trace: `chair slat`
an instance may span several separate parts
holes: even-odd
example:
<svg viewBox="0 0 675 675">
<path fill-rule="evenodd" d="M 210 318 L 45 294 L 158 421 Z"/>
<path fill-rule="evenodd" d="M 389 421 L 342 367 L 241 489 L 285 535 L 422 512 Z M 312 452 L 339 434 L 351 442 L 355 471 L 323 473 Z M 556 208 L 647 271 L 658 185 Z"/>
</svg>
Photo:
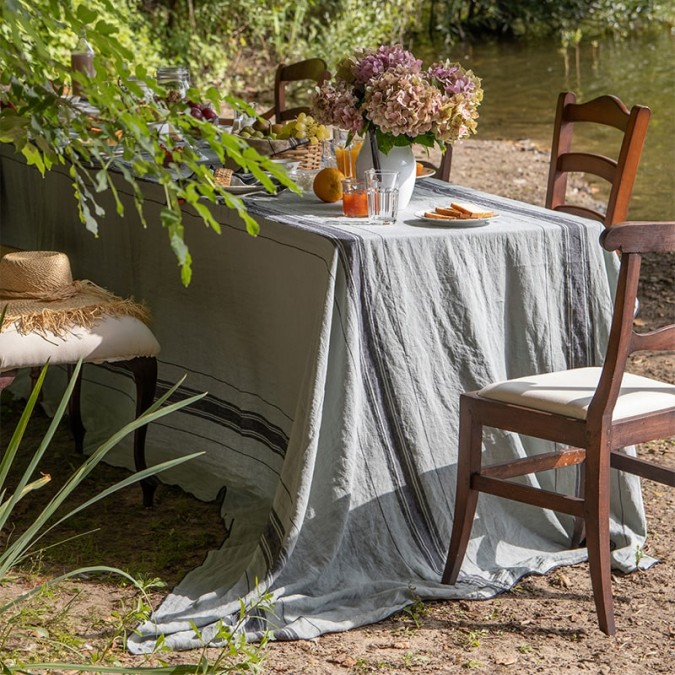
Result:
<svg viewBox="0 0 675 675">
<path fill-rule="evenodd" d="M 482 492 L 506 498 L 535 506 L 546 508 L 576 516 L 583 516 L 584 500 L 577 497 L 561 494 L 525 485 L 514 483 L 504 479 L 486 477 L 481 474 L 473 474 L 471 481 L 471 487 Z"/>
<path fill-rule="evenodd" d="M 675 487 L 675 470 L 654 464 L 636 457 L 632 457 L 615 452 L 611 453 L 611 466 L 618 470 L 624 471 L 667 485 L 671 487 Z"/>
<path fill-rule="evenodd" d="M 560 170 L 566 172 L 570 172 L 591 173 L 604 179 L 611 183 L 615 178 L 617 167 L 617 161 L 602 155 L 596 155 L 588 153 L 568 153 L 560 157 L 558 165 Z"/>
<path fill-rule="evenodd" d="M 491 465 L 482 469 L 481 474 L 484 476 L 504 479 L 516 477 L 532 473 L 575 465 L 584 461 L 586 454 L 585 449 L 575 448 L 567 448 L 542 454 L 533 457 L 526 457 L 519 460 L 505 462 Z"/>
<path fill-rule="evenodd" d="M 546 200 L 545 204 L 547 208 L 563 210 L 561 205 L 571 205 L 567 192 L 567 178 L 569 173 L 578 172 L 600 177 L 609 182 L 611 186 L 603 220 L 606 228 L 627 218 L 629 205 L 651 113 L 645 106 L 635 106 L 630 110 L 615 96 L 602 96 L 585 103 L 577 103 L 573 92 L 562 92 L 559 97 L 555 117 Z M 593 124 L 602 127 L 613 127 L 623 132 L 623 138 L 615 160 L 603 154 L 572 151 L 574 131 L 576 123 Z M 591 209 L 586 211 L 570 211 L 585 217 L 597 218 L 598 210 Z"/>
</svg>

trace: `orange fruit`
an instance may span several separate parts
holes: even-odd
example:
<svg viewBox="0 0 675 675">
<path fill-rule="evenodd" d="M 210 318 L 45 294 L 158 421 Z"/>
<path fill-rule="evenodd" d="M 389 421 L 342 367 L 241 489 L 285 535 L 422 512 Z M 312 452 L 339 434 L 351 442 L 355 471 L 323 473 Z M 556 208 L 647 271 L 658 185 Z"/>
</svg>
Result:
<svg viewBox="0 0 675 675">
<path fill-rule="evenodd" d="M 420 162 L 416 162 L 416 176 L 420 176 L 423 172 L 424 171 L 424 167 Z"/>
<path fill-rule="evenodd" d="M 345 178 L 344 174 L 338 169 L 333 167 L 326 167 L 318 172 L 315 177 L 313 184 L 313 190 L 316 196 L 323 201 L 330 203 L 338 201 L 342 199 L 343 193 L 342 182 Z"/>
</svg>

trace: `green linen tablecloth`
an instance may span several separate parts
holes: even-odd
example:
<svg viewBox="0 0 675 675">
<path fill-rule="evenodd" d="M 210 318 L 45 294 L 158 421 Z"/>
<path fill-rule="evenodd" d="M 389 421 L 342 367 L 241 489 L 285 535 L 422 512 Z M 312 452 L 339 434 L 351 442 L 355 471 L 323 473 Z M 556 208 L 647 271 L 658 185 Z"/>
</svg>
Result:
<svg viewBox="0 0 675 675">
<path fill-rule="evenodd" d="M 70 255 L 74 274 L 148 303 L 154 317 L 154 330 L 160 342 L 159 387 L 163 390 L 187 372 L 181 394 L 209 391 L 200 402 L 151 426 L 147 442 L 149 463 L 201 450 L 205 455 L 163 477 L 204 499 L 220 498 L 230 537 L 184 578 L 128 645 L 133 652 L 151 651 L 160 632 L 175 650 L 200 646 L 189 623 L 194 622 L 208 640 L 220 619 L 229 623 L 237 617 L 240 596 L 250 600 L 266 589 L 274 595 L 276 617 L 252 616 L 245 628 L 253 640 L 267 627 L 280 639 L 307 638 L 380 620 L 414 601 L 414 593 L 426 599 L 488 597 L 511 587 L 521 576 L 584 560 L 586 551 L 567 549 L 572 523 L 567 516 L 483 495 L 458 586 L 440 585 L 453 514 L 459 393 L 501 379 L 600 362 L 608 332 L 616 257 L 603 254 L 598 241 L 601 225 L 433 180 L 418 181 L 412 203 L 392 227 L 341 218 L 340 207 L 286 193 L 249 202 L 261 226 L 258 238 L 249 236 L 236 216 L 223 207 L 214 207 L 223 232 L 217 236 L 187 210 L 185 235 L 194 259 L 193 283 L 185 290 L 158 218 L 163 193 L 157 184 L 144 186 L 150 227 L 141 228 L 125 185 L 119 181 L 127 216 L 118 218 L 111 200 L 97 240 L 78 221 L 67 174 L 57 169 L 44 179 L 5 150 L 1 157 L 2 241 L 11 245 L 62 250 Z M 88 440 L 93 445 L 133 416 L 133 387 L 126 375 L 112 368 L 88 367 L 82 398 Z M 638 480 L 614 472 L 611 533 L 615 565 L 631 570 L 646 530 Z M 469 200 L 498 211 L 499 217 L 482 228 L 449 228 L 415 219 L 415 211 L 453 199 Z M 494 432 L 486 435 L 486 453 L 496 461 L 546 450 L 547 443 Z M 573 488 L 573 468 L 539 475 L 543 485 Z M 113 460 L 130 466 L 130 447 L 120 447 Z"/>
</svg>

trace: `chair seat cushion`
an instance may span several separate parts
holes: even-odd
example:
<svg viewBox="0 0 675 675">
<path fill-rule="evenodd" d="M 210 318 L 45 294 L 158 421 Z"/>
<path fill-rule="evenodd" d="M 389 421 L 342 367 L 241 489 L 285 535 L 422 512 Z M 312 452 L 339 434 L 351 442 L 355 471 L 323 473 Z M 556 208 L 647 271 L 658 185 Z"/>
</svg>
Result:
<svg viewBox="0 0 675 675">
<path fill-rule="evenodd" d="M 97 363 L 127 360 L 137 357 L 145 357 L 156 356 L 160 350 L 159 343 L 148 327 L 138 319 L 128 316 L 106 316 L 95 323 L 91 328 L 76 327 L 60 337 L 49 332 L 43 334 L 35 332 L 24 335 L 18 333 L 14 325 L 6 326 L 0 333 L 0 372 L 27 367 L 42 367 L 48 360 L 52 364 L 74 364 L 81 358 L 84 362 Z"/>
<path fill-rule="evenodd" d="M 481 397 L 514 404 L 534 409 L 563 415 L 584 420 L 603 369 L 595 367 L 590 367 L 529 376 L 496 383 L 486 386 L 478 392 Z M 675 386 L 626 372 L 623 377 L 621 389 L 613 414 L 613 421 L 633 416 L 675 408 Z"/>
</svg>

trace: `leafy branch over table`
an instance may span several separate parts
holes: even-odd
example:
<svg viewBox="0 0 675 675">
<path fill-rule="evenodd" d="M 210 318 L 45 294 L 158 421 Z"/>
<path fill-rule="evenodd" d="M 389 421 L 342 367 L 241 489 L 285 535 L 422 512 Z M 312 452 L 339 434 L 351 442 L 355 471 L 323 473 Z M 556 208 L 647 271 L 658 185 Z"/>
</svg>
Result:
<svg viewBox="0 0 675 675">
<path fill-rule="evenodd" d="M 151 179 L 164 188 L 165 202 L 160 218 L 181 269 L 181 279 L 186 286 L 190 283 L 192 262 L 183 221 L 183 204 L 189 204 L 208 227 L 219 233 L 220 227 L 208 205 L 220 202 L 237 211 L 252 236 L 258 233 L 258 223 L 248 214 L 244 202 L 223 189 L 188 141 L 198 141 L 224 164 L 228 159 L 254 175 L 269 192 L 276 190 L 272 178 L 292 189 L 298 189 L 282 168 L 257 153 L 245 140 L 229 134 L 216 124 L 190 116 L 186 103 L 172 100 L 142 64 L 135 64 L 135 54 L 117 39 L 117 28 L 87 6 L 52 1 L 50 13 L 37 11 L 25 0 L 3 3 L 0 31 L 0 142 L 11 144 L 43 174 L 57 165 L 68 166 L 80 217 L 87 229 L 97 236 L 99 220 L 106 214 L 99 201 L 102 193 L 112 193 L 119 216 L 125 215 L 111 173 L 121 174 L 133 191 L 136 209 L 142 225 L 147 228 L 141 179 Z M 83 73 L 72 74 L 63 56 L 63 33 L 73 37 L 68 42 L 74 45 L 78 34 L 85 33 L 95 52 L 95 74 L 90 77 Z M 191 100 L 204 100 L 218 110 L 224 98 L 212 87 L 203 94 L 192 88 L 187 93 Z M 74 77 L 86 96 L 86 102 L 68 95 Z M 115 10 L 109 0 L 99 1 L 110 14 Z M 226 97 L 228 103 L 237 107 L 247 105 Z M 159 128 L 170 129 L 172 133 L 159 135 Z"/>
</svg>

